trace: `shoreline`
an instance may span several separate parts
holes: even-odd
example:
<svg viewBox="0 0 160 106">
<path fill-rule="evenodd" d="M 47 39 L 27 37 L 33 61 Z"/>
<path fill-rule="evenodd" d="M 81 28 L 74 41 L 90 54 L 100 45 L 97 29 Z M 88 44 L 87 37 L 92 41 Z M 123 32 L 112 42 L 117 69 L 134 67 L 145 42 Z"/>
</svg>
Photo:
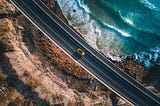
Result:
<svg viewBox="0 0 160 106">
<path fill-rule="evenodd" d="M 3 80 L 1 86 L 4 89 L 0 91 L 1 96 L 0 105 L 22 105 L 26 104 L 31 105 L 66 105 L 82 105 L 86 106 L 95 105 L 101 105 L 106 106 L 118 105 L 120 106 L 125 105 L 130 106 L 130 104 L 126 102 L 119 97 L 113 92 L 106 87 L 89 74 L 83 69 L 79 66 L 56 46 L 48 39 L 23 15 L 17 15 L 19 16 L 8 18 L 4 18 L 0 20 L 1 33 L 3 37 L 4 45 L 1 44 L 0 46 L 3 46 L 4 51 L 0 51 L 2 52 L 0 64 L 0 76 Z M 4 8 L 3 9 L 6 14 L 11 13 L 16 13 L 19 11 L 7 1 L 5 0 L 0 3 Z M 63 18 L 65 17 L 61 13 L 60 9 L 53 8 L 56 4 L 54 0 L 42 0 L 48 3 L 57 14 Z M 126 65 L 124 63 L 121 67 Z M 115 63 L 119 65 L 119 62 Z"/>
<path fill-rule="evenodd" d="M 123 61 L 121 62 L 115 61 L 105 56 L 105 57 L 117 65 L 122 69 L 127 72 L 129 70 L 130 71 L 131 70 L 132 72 L 133 73 L 135 69 L 132 70 L 131 69 L 131 67 L 128 67 L 128 69 L 125 63 L 127 62 Z M 127 61 L 132 61 L 131 65 L 133 63 L 136 63 L 134 64 L 133 65 L 133 69 L 135 64 L 136 66 L 137 64 L 139 68 L 141 64 L 143 66 L 139 69 L 143 69 L 140 71 L 144 71 L 145 70 L 145 66 L 138 62 L 136 62 L 134 61 L 134 57 L 132 56 L 128 56 L 128 58 L 129 60 Z M 63 15 L 62 11 L 60 12 L 63 16 L 59 15 L 58 15 L 62 20 L 66 20 L 64 22 L 68 25 L 75 31 L 81 35 L 80 33 L 71 26 L 69 25 L 68 21 L 64 15 Z M 55 2 L 55 5 L 58 5 L 54 7 L 60 9 L 60 8 L 56 0 Z M 140 80 L 137 81 L 142 81 L 140 77 Z M 56 13 L 58 12 L 55 12 L 55 9 L 54 12 Z M 123 64 L 124 62 L 124 66 Z M 52 10 L 52 9 L 51 8 L 51 10 Z M 66 21 L 67 21 L 67 22 L 66 23 Z M 131 75 L 132 75 L 132 74 L 131 73 Z"/>
<path fill-rule="evenodd" d="M 145 43 L 144 45 L 137 41 L 135 37 L 134 39 L 134 33 L 135 31 L 133 30 L 130 38 L 126 37 L 124 37 L 123 33 L 116 33 L 118 30 L 116 26 L 114 29 L 114 27 L 108 30 L 108 26 L 111 26 L 106 23 L 105 28 L 103 28 L 103 21 L 98 20 L 96 17 L 94 19 L 92 15 L 95 15 L 91 12 L 87 13 L 87 10 L 84 8 L 87 8 L 87 6 L 85 3 L 84 5 L 79 2 L 73 1 L 68 1 L 68 2 L 64 0 L 64 2 L 60 0 L 56 1 L 59 3 L 61 9 L 64 16 L 68 22 L 71 27 L 79 32 L 83 35 L 88 43 L 94 48 L 104 53 L 107 57 L 112 58 L 112 60 L 121 61 L 121 60 L 125 60 L 126 57 L 133 57 L 134 55 L 135 59 L 133 60 L 138 61 L 144 63 L 146 67 L 151 67 L 154 63 L 158 62 L 158 58 L 159 60 L 160 58 L 158 51 L 158 47 L 156 48 L 154 47 L 148 48 L 148 46 L 144 47 Z M 112 18 L 104 14 L 106 17 L 108 19 L 107 17 Z M 111 24 L 115 25 L 109 21 L 108 23 Z M 143 40 L 143 37 L 140 37 L 140 39 L 142 38 Z M 104 18 L 105 19 L 104 15 L 102 18 Z M 116 49 L 111 49 L 111 48 L 115 48 Z M 102 24 L 102 26 L 101 27 L 101 22 Z M 97 17 L 99 17 L 98 14 Z M 141 44 L 139 45 L 138 43 L 139 43 Z M 107 44 L 108 46 L 108 47 L 106 46 Z M 72 8 L 73 5 L 73 10 Z M 127 29 L 126 30 L 128 33 Z M 101 36 L 103 37 L 98 37 Z M 143 49 L 146 48 L 148 49 Z"/>
<path fill-rule="evenodd" d="M 135 59 L 134 55 L 132 56 L 127 56 L 127 61 L 118 62 L 118 61 L 111 60 L 111 59 L 107 57 L 107 58 L 120 68 L 124 70 L 124 72 L 125 72 L 135 79 L 139 82 L 141 82 L 141 84 L 146 85 L 150 85 L 152 84 L 146 82 L 150 82 L 152 81 L 147 81 L 149 80 L 147 79 L 151 77 L 147 77 L 151 75 L 148 74 L 152 74 L 150 73 L 154 72 L 154 70 L 160 69 L 160 66 L 154 66 L 159 68 L 150 67 L 150 68 L 145 67 L 145 65 L 144 64 L 137 61 L 135 61 Z M 51 7 L 49 1 L 47 5 L 47 3 L 44 3 L 51 8 L 50 9 L 58 15 L 58 17 L 59 17 L 74 30 L 78 33 L 79 33 L 79 32 L 75 30 L 72 26 L 69 25 L 68 21 L 64 15 L 63 14 L 57 2 L 56 0 L 55 3 L 50 3 L 52 4 Z M 62 54 L 62 58 L 63 57 L 67 56 L 63 54 L 65 53 L 59 53 Z M 69 59 L 69 62 L 70 60 L 73 65 L 74 63 L 73 61 Z M 71 72 L 71 74 L 72 74 L 76 76 L 76 74 L 73 74 L 75 72 Z M 149 79 L 150 80 L 154 79 L 153 78 L 152 76 L 152 79 Z"/>
</svg>

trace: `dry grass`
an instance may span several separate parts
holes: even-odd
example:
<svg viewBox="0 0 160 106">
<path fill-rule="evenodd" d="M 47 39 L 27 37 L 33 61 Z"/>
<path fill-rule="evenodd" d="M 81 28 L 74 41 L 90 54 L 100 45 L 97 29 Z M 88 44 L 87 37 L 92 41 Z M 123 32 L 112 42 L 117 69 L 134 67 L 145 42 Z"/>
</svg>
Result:
<svg viewBox="0 0 160 106">
<path fill-rule="evenodd" d="M 5 33 L 10 29 L 7 27 L 3 27 L 5 26 L 1 27 L 0 25 L 0 52 L 8 51 L 13 50 L 13 47 L 5 36 Z"/>
<path fill-rule="evenodd" d="M 53 44 L 50 40 L 43 36 L 41 40 L 42 44 L 42 49 L 44 50 L 45 54 L 53 63 L 58 69 L 64 71 L 70 75 L 77 76 L 75 77 L 82 78 L 89 78 L 90 76 L 90 74 L 78 65 L 70 58 L 67 55 L 66 56 L 64 52 L 58 52 L 61 51 L 60 49 L 56 47 L 57 46 Z"/>
<path fill-rule="evenodd" d="M 40 83 L 36 80 L 32 80 L 29 84 L 29 85 L 31 88 L 32 89 L 36 88 Z"/>
</svg>

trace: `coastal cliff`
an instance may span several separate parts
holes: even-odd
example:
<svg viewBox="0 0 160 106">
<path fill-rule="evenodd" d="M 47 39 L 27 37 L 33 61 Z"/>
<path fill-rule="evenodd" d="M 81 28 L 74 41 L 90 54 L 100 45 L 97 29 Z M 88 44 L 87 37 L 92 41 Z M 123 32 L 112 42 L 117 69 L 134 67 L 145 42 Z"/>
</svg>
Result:
<svg viewBox="0 0 160 106">
<path fill-rule="evenodd" d="M 55 45 L 51 42 L 33 25 L 15 8 L 12 4 L 5 0 L 1 0 L 0 3 L 1 10 L 0 17 L 1 15 L 0 24 L 0 84 L 0 105 L 6 106 L 15 105 L 21 105 L 34 106 L 41 105 L 39 106 L 62 105 L 68 106 L 82 105 L 86 105 L 86 106 L 95 104 L 112 105 L 112 102 L 110 97 L 111 91 L 105 88 L 105 86 L 103 91 L 98 87 L 103 86 L 91 76 L 84 70 L 79 66 L 65 54 Z M 58 7 L 55 14 L 61 14 L 60 16 L 63 17 L 60 11 Z M 75 67 L 75 71 L 79 71 L 83 70 L 82 72 L 72 75 Z M 66 57 L 65 61 L 62 57 Z M 81 76 L 84 75 L 84 77 Z"/>
<path fill-rule="evenodd" d="M 125 105 L 129 106 L 129 104 L 116 95 L 111 91 L 100 83 L 89 74 L 82 68 L 71 59 L 61 50 L 54 44 L 22 15 L 13 5 L 6 0 L 2 0 L 0 3 L 0 38 L 0 101 L 0 105 L 6 106 L 11 105 L 17 105 L 38 106 L 36 105 L 45 106 L 55 105 L 66 106 L 73 106 L 77 105 L 81 106 L 100 105 L 100 106 Z M 129 61 L 120 62 L 112 61 L 117 65 L 123 69 L 137 80 L 142 82 L 144 78 L 147 73 L 146 68 L 142 64 L 131 61 L 135 58 L 130 56 Z M 57 14 L 64 22 L 68 23 L 55 0 L 42 0 L 49 8 L 51 10 Z M 158 90 L 153 89 L 157 94 Z"/>
</svg>

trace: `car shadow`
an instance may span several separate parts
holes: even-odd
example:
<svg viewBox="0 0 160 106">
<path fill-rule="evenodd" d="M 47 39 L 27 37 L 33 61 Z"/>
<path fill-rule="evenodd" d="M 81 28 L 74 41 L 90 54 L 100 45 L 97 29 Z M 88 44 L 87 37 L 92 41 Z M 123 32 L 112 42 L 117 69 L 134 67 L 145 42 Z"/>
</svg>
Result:
<svg viewBox="0 0 160 106">
<path fill-rule="evenodd" d="M 74 52 L 72 55 L 72 57 L 76 60 L 80 59 L 80 58 L 83 56 L 78 53 L 78 52 Z"/>
</svg>

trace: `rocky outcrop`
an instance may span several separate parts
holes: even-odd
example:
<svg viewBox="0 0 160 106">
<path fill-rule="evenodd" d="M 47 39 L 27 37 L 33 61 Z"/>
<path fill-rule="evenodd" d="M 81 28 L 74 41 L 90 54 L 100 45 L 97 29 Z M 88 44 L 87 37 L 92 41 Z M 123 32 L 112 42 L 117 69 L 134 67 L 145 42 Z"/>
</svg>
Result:
<svg viewBox="0 0 160 106">
<path fill-rule="evenodd" d="M 103 86 L 95 80 L 91 81 L 80 76 L 76 74 L 73 76 L 69 74 L 65 74 L 59 70 L 60 65 L 56 66 L 52 64 L 48 58 L 43 54 L 46 54 L 42 48 L 45 45 L 49 45 L 47 48 L 53 49 L 52 47 L 54 44 L 50 47 L 51 44 L 48 39 L 42 43 L 43 38 L 46 39 L 42 33 L 34 26 L 33 26 L 23 15 L 19 14 L 14 17 L 3 17 L 0 21 L 0 26 L 1 24 L 0 31 L 4 32 L 0 34 L 4 44 L 2 45 L 0 44 L 5 51 L 1 51 L 0 60 L 0 79 L 2 79 L 0 82 L 0 105 L 6 106 L 9 105 L 27 105 L 31 106 L 38 105 L 42 106 L 55 105 L 63 105 L 67 106 L 84 105 L 86 106 L 100 104 L 104 105 L 109 104 L 113 104 L 109 96 L 111 91 L 109 90 L 106 91 L 106 88 L 103 90 L 98 87 Z M 17 9 L 13 10 L 10 8 L 15 8 L 8 1 L 2 0 L 1 2 L 5 7 L 3 8 L 8 8 L 7 13 L 12 14 L 16 13 Z M 54 46 L 55 53 L 62 51 L 55 46 Z M 86 73 L 86 77 L 90 76 L 84 71 L 84 76 Z M 5 12 L 1 14 L 5 14 L 6 10 L 7 9 L 3 9 Z M 62 65 L 64 70 L 67 67 Z M 54 54 L 55 57 L 58 54 Z M 68 61 L 72 61 L 69 58 Z M 74 65 L 79 68 L 81 67 Z M 66 55 L 63 53 L 64 57 Z M 77 75 L 79 77 L 74 77 Z M 68 66 L 71 67 L 73 66 Z M 96 92 L 95 90 L 96 87 Z"/>
<path fill-rule="evenodd" d="M 101 84 L 71 59 L 61 50 L 46 37 L 34 26 L 22 15 L 15 8 L 15 7 L 5 0 L 0 1 L 1 6 L 0 13 L 2 17 L 0 20 L 0 39 L 3 45 L 2 47 L 0 42 L 0 49 L 5 51 L 0 51 L 2 55 L 0 59 L 0 72 L 1 72 L 0 76 L 3 80 L 0 89 L 0 94 L 3 94 L 3 100 L 2 105 L 14 104 L 16 105 L 20 104 L 37 105 L 63 105 L 68 106 L 82 105 L 86 106 L 93 105 L 111 106 L 113 104 L 126 105 L 127 103 L 115 95 L 108 89 Z M 145 75 L 145 68 L 139 63 L 131 61 L 126 61 L 122 62 L 114 62 L 132 76 L 139 81 L 141 81 Z M 55 0 L 41 0 L 66 23 L 68 22 L 62 14 L 60 9 Z M 6 87 L 11 87 L 12 89 L 9 93 L 2 91 L 4 86 L 7 92 L 8 88 Z M 112 98 L 116 98 L 116 103 L 114 99 Z M 133 58 L 129 60 L 134 60 Z"/>
</svg>

